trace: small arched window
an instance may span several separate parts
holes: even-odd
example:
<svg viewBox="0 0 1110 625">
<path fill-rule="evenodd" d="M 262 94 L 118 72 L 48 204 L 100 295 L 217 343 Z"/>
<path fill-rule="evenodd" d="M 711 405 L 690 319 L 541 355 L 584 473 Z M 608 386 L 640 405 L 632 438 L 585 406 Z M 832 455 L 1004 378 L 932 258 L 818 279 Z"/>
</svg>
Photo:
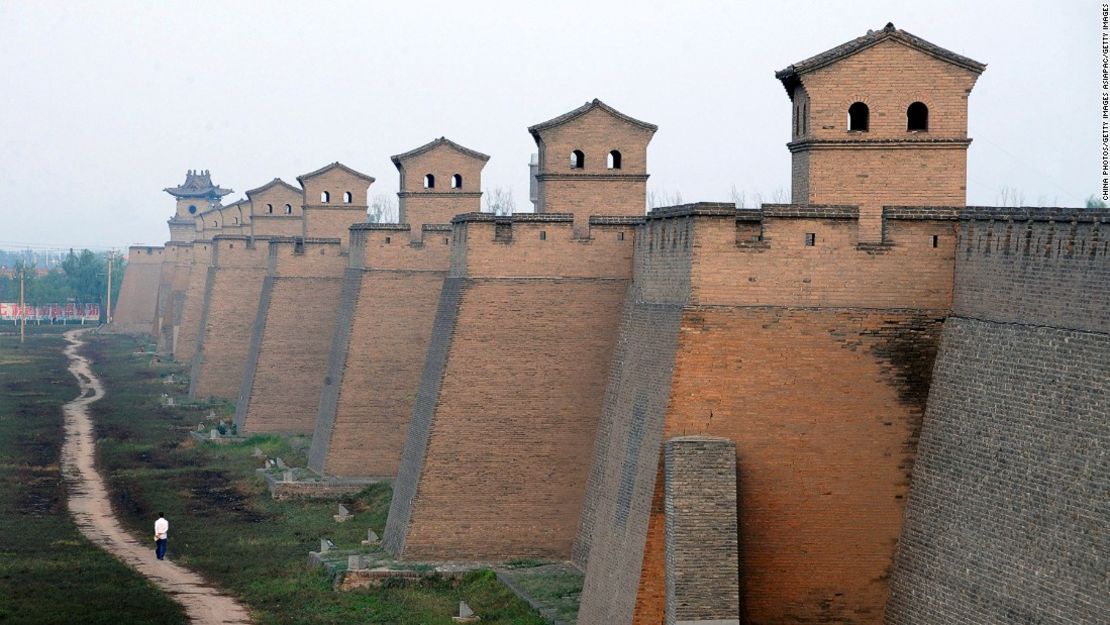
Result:
<svg viewBox="0 0 1110 625">
<path fill-rule="evenodd" d="M 865 132 L 869 130 L 869 110 L 867 105 L 862 102 L 855 102 L 848 108 L 848 131 L 856 131 Z"/>
<path fill-rule="evenodd" d="M 580 169 L 584 168 L 584 153 L 580 150 L 573 150 L 570 156 L 570 163 L 571 169 Z"/>
<path fill-rule="evenodd" d="M 348 191 L 343 193 L 343 202 L 348 204 L 352 202 L 352 197 L 353 197 L 351 192 Z"/>
<path fill-rule="evenodd" d="M 907 110 L 907 131 L 928 131 L 928 108 L 923 102 L 915 102 L 910 104 Z"/>
<path fill-rule="evenodd" d="M 267 210 L 267 214 L 273 214 L 273 205 L 268 203 L 266 206 Z"/>
<path fill-rule="evenodd" d="M 233 223 L 234 225 L 238 225 L 239 223 L 239 218 L 237 217 L 233 217 Z"/>
<path fill-rule="evenodd" d="M 608 153 L 607 165 L 609 169 L 621 169 L 622 165 L 622 157 L 621 153 L 617 150 L 613 150 Z"/>
<path fill-rule="evenodd" d="M 429 173 L 424 176 L 424 189 L 431 189 L 435 188 L 435 178 L 433 174 Z"/>
<path fill-rule="evenodd" d="M 457 173 L 452 176 L 451 181 L 451 188 L 456 189 L 461 189 L 462 185 L 462 175 Z"/>
<path fill-rule="evenodd" d="M 293 210 L 291 204 L 285 204 L 284 208 L 285 210 L 285 214 L 292 214 Z"/>
<path fill-rule="evenodd" d="M 327 191 L 322 191 L 320 199 L 321 203 L 326 203 L 330 202 L 330 193 Z"/>
</svg>

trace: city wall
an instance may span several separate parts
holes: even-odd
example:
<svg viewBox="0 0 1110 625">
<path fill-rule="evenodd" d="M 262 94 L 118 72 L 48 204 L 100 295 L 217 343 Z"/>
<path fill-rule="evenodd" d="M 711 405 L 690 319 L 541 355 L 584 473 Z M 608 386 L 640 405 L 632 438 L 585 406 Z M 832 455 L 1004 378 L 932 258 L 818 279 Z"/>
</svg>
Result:
<svg viewBox="0 0 1110 625">
<path fill-rule="evenodd" d="M 953 314 L 945 323 L 919 447 L 886 617 L 888 625 L 939 623 L 1096 623 L 1110 613 L 1104 558 L 1107 550 L 1105 491 L 1110 475 L 1104 452 L 1110 439 L 1105 385 L 1110 376 L 1110 259 L 1106 210 L 974 209 L 967 210 L 960 224 Z"/>
<path fill-rule="evenodd" d="M 235 401 L 240 390 L 252 334 L 252 325 L 256 318 L 263 285 L 269 266 L 269 239 L 230 235 L 219 235 L 213 239 L 213 264 L 208 268 L 201 304 L 201 311 L 191 368 L 189 395 L 193 398 L 216 397 Z"/>
<path fill-rule="evenodd" d="M 309 459 L 309 467 L 318 473 L 346 477 L 391 477 L 396 476 L 432 331 L 436 306 L 450 262 L 451 225 L 424 224 L 418 238 L 412 239 L 410 224 L 368 224 L 350 226 L 350 264 L 345 277 Z"/>
<path fill-rule="evenodd" d="M 450 273 L 442 288 L 426 360 L 397 479 L 384 541 L 387 549 L 406 558 L 503 560 L 518 557 L 569 557 L 581 505 L 607 373 L 631 271 L 634 225 L 642 219 L 591 217 L 589 237 L 575 237 L 572 214 L 541 214 L 498 217 L 487 214 L 468 214 L 455 217 Z"/>
<path fill-rule="evenodd" d="M 861 241 L 856 207 L 767 205 L 761 210 L 736 210 L 730 205 L 703 204 L 654 211 L 637 233 L 635 273 L 612 366 L 586 500 L 573 557 L 587 572 L 580 613 L 583 622 L 658 623 L 665 617 L 666 576 L 662 441 L 680 435 L 722 436 L 736 442 L 739 515 L 741 622 L 782 623 L 821 619 L 858 623 L 880 623 L 887 594 L 887 577 L 898 535 L 941 323 L 951 305 L 957 209 L 885 208 L 881 243 Z"/>
<path fill-rule="evenodd" d="M 263 282 L 236 407 L 235 422 L 241 431 L 255 433 L 264 432 L 312 433 L 327 369 L 328 354 L 339 305 L 344 272 L 348 261 L 339 239 L 294 239 L 269 240 L 268 274 Z"/>
<path fill-rule="evenodd" d="M 162 246 L 131 246 L 128 252 L 128 263 L 124 272 L 116 307 L 113 314 L 111 330 L 116 332 L 142 334 L 153 334 L 162 265 L 165 254 Z"/>
</svg>

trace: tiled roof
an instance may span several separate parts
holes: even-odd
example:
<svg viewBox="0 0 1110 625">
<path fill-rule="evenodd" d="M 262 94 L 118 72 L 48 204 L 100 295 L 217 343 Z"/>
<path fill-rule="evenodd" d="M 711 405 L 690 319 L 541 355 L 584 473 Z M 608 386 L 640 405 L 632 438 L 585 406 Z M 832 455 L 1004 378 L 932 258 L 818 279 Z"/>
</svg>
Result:
<svg viewBox="0 0 1110 625">
<path fill-rule="evenodd" d="M 614 117 L 629 123 L 654 132 L 658 129 L 656 125 L 641 121 L 621 113 L 598 99 L 594 99 L 571 111 L 547 121 L 529 127 L 529 131 L 534 137 L 540 131 L 549 129 L 566 123 L 596 108 L 600 108 Z"/>
<path fill-rule="evenodd" d="M 192 197 L 217 199 L 234 191 L 230 189 L 224 189 L 213 184 L 208 170 L 188 170 L 184 184 L 175 187 L 165 188 L 164 191 L 178 198 L 187 198 Z"/>
<path fill-rule="evenodd" d="M 458 144 L 441 136 L 441 137 L 407 152 L 395 155 L 391 157 L 392 162 L 400 169 L 401 161 L 422 154 L 440 146 L 445 146 L 450 147 L 468 156 L 484 161 L 488 161 L 490 156 L 465 147 Z"/>
<path fill-rule="evenodd" d="M 891 22 L 879 31 L 870 31 L 866 34 L 836 47 L 791 65 L 775 74 L 776 78 L 782 81 L 792 98 L 793 87 L 798 83 L 801 75 L 828 65 L 885 41 L 894 40 L 934 57 L 978 74 L 985 70 L 986 65 L 936 45 L 903 30 L 895 28 Z"/>
</svg>

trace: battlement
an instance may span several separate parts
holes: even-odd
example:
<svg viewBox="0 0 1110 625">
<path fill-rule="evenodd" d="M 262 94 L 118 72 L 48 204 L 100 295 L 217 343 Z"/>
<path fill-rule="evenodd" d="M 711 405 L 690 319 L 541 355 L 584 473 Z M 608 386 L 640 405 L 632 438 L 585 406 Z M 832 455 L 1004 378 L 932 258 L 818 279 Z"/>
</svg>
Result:
<svg viewBox="0 0 1110 625">
<path fill-rule="evenodd" d="M 349 260 L 350 267 L 355 269 L 378 270 L 445 271 L 450 265 L 452 230 L 451 224 L 423 224 L 417 230 L 419 238 L 412 238 L 412 224 L 395 224 L 362 223 L 349 226 L 351 244 Z"/>
<path fill-rule="evenodd" d="M 220 268 L 238 267 L 237 268 L 259 267 L 266 268 L 269 258 L 268 237 L 253 237 L 245 235 L 219 235 L 213 238 L 213 265 Z"/>
<path fill-rule="evenodd" d="M 549 278 L 568 277 L 628 279 L 631 275 L 633 240 L 636 227 L 643 222 L 642 218 L 626 216 L 610 217 L 590 217 L 584 237 L 575 228 L 575 215 L 563 213 L 520 213 L 509 216 L 497 216 L 487 213 L 466 213 L 452 219 L 454 244 L 452 248 L 451 275 L 458 277 L 520 277 Z"/>
<path fill-rule="evenodd" d="M 342 276 L 347 266 L 347 253 L 342 247 L 341 239 L 329 238 L 273 237 L 268 241 L 269 270 L 272 276 L 283 278 L 290 277 L 328 277 L 337 278 Z"/>
<path fill-rule="evenodd" d="M 650 301 L 701 305 L 802 306 L 947 309 L 950 305 L 955 248 L 955 219 L 960 208 L 891 207 L 885 208 L 881 242 L 871 243 L 860 239 L 860 214 L 856 206 L 768 204 L 759 209 L 737 209 L 728 203 L 700 203 L 656 209 L 650 213 L 637 234 L 635 279 L 639 296 Z"/>
<path fill-rule="evenodd" d="M 128 249 L 128 264 L 141 263 L 145 263 L 158 264 L 164 261 L 164 246 L 130 246 Z"/>
</svg>

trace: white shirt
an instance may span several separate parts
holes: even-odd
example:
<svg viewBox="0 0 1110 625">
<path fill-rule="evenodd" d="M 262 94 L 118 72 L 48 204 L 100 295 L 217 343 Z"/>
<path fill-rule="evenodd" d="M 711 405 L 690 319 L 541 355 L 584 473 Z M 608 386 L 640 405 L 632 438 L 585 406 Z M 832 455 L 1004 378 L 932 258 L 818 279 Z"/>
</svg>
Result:
<svg viewBox="0 0 1110 625">
<path fill-rule="evenodd" d="M 169 522 L 165 519 L 161 517 L 155 521 L 154 528 L 156 539 L 166 539 L 168 536 Z"/>
</svg>

